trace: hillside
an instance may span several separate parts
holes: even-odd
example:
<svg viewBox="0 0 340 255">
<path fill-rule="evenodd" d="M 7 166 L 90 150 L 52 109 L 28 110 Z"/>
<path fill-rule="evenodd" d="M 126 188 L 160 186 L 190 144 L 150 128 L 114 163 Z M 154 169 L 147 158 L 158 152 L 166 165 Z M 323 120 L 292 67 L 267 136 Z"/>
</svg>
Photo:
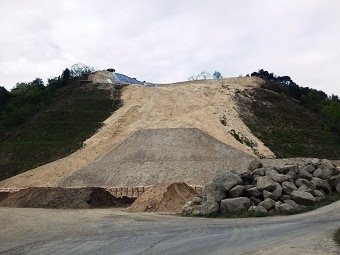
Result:
<svg viewBox="0 0 340 255">
<path fill-rule="evenodd" d="M 266 81 L 257 77 L 241 77 L 212 80 L 202 80 L 160 85 L 156 86 L 130 85 L 123 88 L 121 96 L 124 105 L 106 119 L 103 126 L 91 137 L 83 142 L 84 146 L 70 155 L 0 182 L 0 187 L 68 186 L 108 186 L 153 184 L 154 182 L 176 180 L 187 181 L 191 184 L 202 184 L 207 181 L 210 173 L 233 170 L 240 171 L 244 170 L 244 165 L 253 157 L 265 158 L 302 156 L 307 157 L 320 157 L 339 159 L 339 140 L 332 131 L 328 130 L 318 116 L 302 106 L 295 100 L 264 88 Z M 86 87 L 89 91 L 104 90 L 100 93 L 112 92 L 112 75 L 108 72 L 97 72 L 89 76 L 90 83 Z M 282 139 L 281 131 L 290 135 Z M 301 136 L 301 140 L 295 140 Z"/>
<path fill-rule="evenodd" d="M 339 134 L 326 125 L 326 122 L 322 115 L 315 112 L 307 108 L 298 101 L 282 93 L 273 92 L 272 83 L 266 82 L 262 86 L 251 91 L 244 91 L 236 95 L 236 100 L 239 107 L 244 110 L 240 111 L 240 116 L 254 134 L 268 147 L 274 152 L 277 158 L 304 157 L 310 157 L 336 159 L 340 159 L 340 138 Z"/>
<path fill-rule="evenodd" d="M 132 85 L 125 87 L 122 91 L 123 106 L 104 122 L 104 126 L 92 137 L 85 141 L 85 147 L 64 158 L 37 168 L 0 183 L 2 187 L 21 186 L 57 186 L 61 181 L 79 171 L 99 158 L 104 156 L 138 130 L 149 129 L 180 128 L 197 128 L 220 141 L 248 154 L 253 155 L 257 154 L 267 157 L 273 157 L 273 153 L 256 138 L 239 118 L 236 105 L 233 98 L 235 94 L 245 89 L 258 87 L 264 80 L 254 77 L 246 77 L 242 78 L 233 78 L 217 80 L 205 80 L 172 84 L 160 85 L 156 88 L 139 85 Z M 231 130 L 240 133 L 250 141 L 253 146 L 238 141 Z M 108 88 L 113 84 L 104 84 L 104 78 L 99 80 L 99 87 Z M 191 172 L 187 171 L 186 175 L 191 177 Z M 103 76 L 99 71 L 98 75 Z"/>
<path fill-rule="evenodd" d="M 106 90 L 101 90 L 94 87 L 85 85 L 79 86 L 76 81 L 56 91 L 53 97 L 52 102 L 41 110 L 34 114 L 23 124 L 6 130 L 8 137 L 0 142 L 0 181 L 33 168 L 56 160 L 64 157 L 74 152 L 82 147 L 83 141 L 92 136 L 102 125 L 101 123 L 116 109 L 110 91 Z"/>
<path fill-rule="evenodd" d="M 255 157 L 249 154 L 236 149 L 220 141 L 196 128 L 163 128 L 161 129 L 150 129 L 140 130 L 131 135 L 122 143 L 117 146 L 105 155 L 86 167 L 61 181 L 58 185 L 64 187 L 102 186 L 106 187 L 125 186 L 150 185 L 167 181 L 177 181 L 184 180 L 191 184 L 203 185 L 210 180 L 211 176 L 226 170 L 233 170 L 240 171 L 244 170 Z"/>
</svg>

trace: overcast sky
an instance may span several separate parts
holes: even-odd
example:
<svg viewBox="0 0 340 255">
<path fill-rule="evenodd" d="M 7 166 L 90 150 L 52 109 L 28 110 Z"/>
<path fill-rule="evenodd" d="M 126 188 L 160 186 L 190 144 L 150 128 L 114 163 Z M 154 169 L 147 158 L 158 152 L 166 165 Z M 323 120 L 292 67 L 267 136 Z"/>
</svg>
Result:
<svg viewBox="0 0 340 255">
<path fill-rule="evenodd" d="M 0 85 L 10 89 L 18 82 L 31 81 L 37 77 L 45 79 L 60 75 L 63 69 L 79 62 L 100 69 L 114 68 L 119 72 L 139 79 L 157 83 L 184 81 L 190 76 L 205 70 L 212 73 L 216 70 L 221 72 L 224 77 L 233 77 L 247 74 L 262 68 L 279 75 L 288 75 L 300 86 L 309 87 L 340 95 L 340 0 L 263 0 L 259 1 L 247 0 L 87 0 L 28 0 L 1 0 L 0 17 Z"/>
</svg>

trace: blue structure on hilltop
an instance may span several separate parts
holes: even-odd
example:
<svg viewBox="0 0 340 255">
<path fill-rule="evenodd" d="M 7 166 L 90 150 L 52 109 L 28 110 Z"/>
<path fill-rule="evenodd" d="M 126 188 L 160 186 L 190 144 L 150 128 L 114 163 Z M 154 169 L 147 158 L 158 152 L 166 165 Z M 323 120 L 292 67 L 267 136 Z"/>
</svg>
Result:
<svg viewBox="0 0 340 255">
<path fill-rule="evenodd" d="M 144 85 L 146 84 L 142 82 L 137 80 L 136 78 L 132 78 L 127 76 L 123 74 L 113 72 L 113 76 L 115 80 L 115 84 L 120 84 L 124 83 L 131 84 L 137 84 Z"/>
</svg>

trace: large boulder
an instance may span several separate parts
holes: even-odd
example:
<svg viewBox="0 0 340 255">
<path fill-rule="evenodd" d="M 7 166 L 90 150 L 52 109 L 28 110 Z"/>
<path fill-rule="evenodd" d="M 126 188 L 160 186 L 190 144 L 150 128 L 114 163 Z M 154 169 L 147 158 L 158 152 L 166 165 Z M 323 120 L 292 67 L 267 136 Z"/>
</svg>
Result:
<svg viewBox="0 0 340 255">
<path fill-rule="evenodd" d="M 340 174 L 332 176 L 329 180 L 329 182 L 334 189 L 336 189 L 337 186 L 340 182 Z"/>
<path fill-rule="evenodd" d="M 310 181 L 313 177 L 313 175 L 306 171 L 302 169 L 301 169 L 298 175 L 299 177 L 300 178 L 305 179 Z"/>
<path fill-rule="evenodd" d="M 280 183 L 284 182 L 285 181 L 291 181 L 292 179 L 292 178 L 283 174 L 279 174 L 278 172 L 273 169 L 270 169 L 266 171 L 265 175 L 267 176 L 275 182 Z"/>
<path fill-rule="evenodd" d="M 336 169 L 336 166 L 330 161 L 326 159 L 323 159 L 319 160 L 319 162 L 318 166 L 321 168 L 326 169 L 326 168 L 331 169 Z"/>
<path fill-rule="evenodd" d="M 262 197 L 262 192 L 260 191 L 255 187 L 254 187 L 252 188 L 251 188 L 247 190 L 246 191 L 247 196 L 250 197 L 258 198 Z"/>
<path fill-rule="evenodd" d="M 261 191 L 266 190 L 271 192 L 275 190 L 276 186 L 275 182 L 267 176 L 262 176 L 264 177 L 259 177 L 257 180 L 256 186 L 259 191 Z"/>
<path fill-rule="evenodd" d="M 309 189 L 314 190 L 316 189 L 316 187 L 314 183 L 305 179 L 300 178 L 295 181 L 295 185 L 298 187 L 301 187 L 303 185 L 307 186 Z"/>
<path fill-rule="evenodd" d="M 312 190 L 308 188 L 305 184 L 301 185 L 297 190 L 299 191 L 303 191 L 310 192 L 311 194 Z"/>
<path fill-rule="evenodd" d="M 191 201 L 187 202 L 181 209 L 182 210 L 182 214 L 187 215 L 191 215 L 195 207 L 194 208 L 194 203 Z"/>
<path fill-rule="evenodd" d="M 221 213 L 234 213 L 243 211 L 247 211 L 252 205 L 254 205 L 249 198 L 245 197 L 240 197 L 238 198 L 233 198 L 221 200 L 221 202 L 220 209 Z"/>
<path fill-rule="evenodd" d="M 259 169 L 255 169 L 251 174 L 252 177 L 259 176 L 264 176 L 265 174 L 265 169 L 263 168 L 257 168 Z"/>
<path fill-rule="evenodd" d="M 276 202 L 275 206 L 275 210 L 279 212 L 287 212 L 292 210 L 296 208 L 290 203 L 282 203 L 281 201 L 277 201 L 279 202 Z"/>
<path fill-rule="evenodd" d="M 250 172 L 248 171 L 244 171 L 240 174 L 241 180 L 242 178 L 243 183 L 248 183 L 248 184 L 252 182 L 253 180 L 253 179 Z"/>
<path fill-rule="evenodd" d="M 312 181 L 315 185 L 317 189 L 321 189 L 327 193 L 330 193 L 332 189 L 331 185 L 325 180 L 315 177 L 314 178 L 313 176 Z"/>
<path fill-rule="evenodd" d="M 323 170 L 320 168 L 316 169 L 313 173 L 313 176 L 319 178 L 323 179 Z"/>
<path fill-rule="evenodd" d="M 191 200 L 194 205 L 201 205 L 203 201 L 204 200 L 200 197 L 198 196 L 194 196 L 196 197 L 192 197 L 194 198 Z"/>
<path fill-rule="evenodd" d="M 261 201 L 261 199 L 253 197 L 249 197 L 249 198 L 253 203 L 253 204 L 257 206 Z"/>
<path fill-rule="evenodd" d="M 237 185 L 229 191 L 229 196 L 232 198 L 241 197 L 245 194 L 246 190 L 245 186 L 241 185 Z"/>
<path fill-rule="evenodd" d="M 294 172 L 290 171 L 285 175 L 287 176 L 291 178 L 291 179 L 295 181 L 297 178 L 298 180 L 298 174 Z"/>
<path fill-rule="evenodd" d="M 262 162 L 260 160 L 256 159 L 253 160 L 249 163 L 248 170 L 253 171 L 258 168 L 261 168 L 262 166 Z"/>
<path fill-rule="evenodd" d="M 201 205 L 201 214 L 206 216 L 209 215 L 213 214 L 218 213 L 219 209 L 219 205 L 218 203 L 214 201 L 209 200 L 205 202 Z"/>
<path fill-rule="evenodd" d="M 291 199 L 291 196 L 287 194 L 282 194 L 279 199 L 279 200 L 283 201 Z"/>
<path fill-rule="evenodd" d="M 260 203 L 259 202 L 258 206 L 262 206 L 263 207 L 267 210 L 269 210 L 275 207 L 275 203 L 276 203 L 273 199 L 269 198 L 266 199 Z"/>
<path fill-rule="evenodd" d="M 218 202 L 226 197 L 225 187 L 222 184 L 214 182 L 209 182 L 211 183 L 207 183 L 203 188 L 203 201 L 213 201 Z"/>
<path fill-rule="evenodd" d="M 276 167 L 277 172 L 281 173 L 282 174 L 286 174 L 291 171 L 297 174 L 299 173 L 299 166 L 296 164 L 287 164 L 285 165 L 284 165 L 280 167 Z"/>
<path fill-rule="evenodd" d="M 271 198 L 275 200 L 277 200 L 282 194 L 283 190 L 282 186 L 278 183 L 275 183 L 276 187 L 274 191 L 272 192 L 272 196 Z"/>
<path fill-rule="evenodd" d="M 326 180 L 330 179 L 333 176 L 339 174 L 338 170 L 335 168 L 330 169 L 328 168 L 319 168 L 317 169 L 313 172 L 313 176 L 319 178 Z"/>
<path fill-rule="evenodd" d="M 322 199 L 325 199 L 325 195 L 322 191 L 318 190 L 314 190 L 310 193 L 312 193 L 314 197 L 318 197 Z"/>
<path fill-rule="evenodd" d="M 229 191 L 230 190 L 237 185 L 242 184 L 243 182 L 240 176 L 234 173 L 230 172 L 225 172 L 227 173 L 221 173 L 214 177 L 213 182 L 221 184 L 224 186 L 225 191 Z"/>
<path fill-rule="evenodd" d="M 286 194 L 290 195 L 292 192 L 297 190 L 297 188 L 294 183 L 289 182 L 285 181 L 287 182 L 283 182 L 282 185 L 283 190 Z"/>
<path fill-rule="evenodd" d="M 306 164 L 303 168 L 302 166 L 302 170 L 303 170 L 311 174 L 315 171 L 315 166 L 314 168 L 313 164 Z"/>
<path fill-rule="evenodd" d="M 322 169 L 322 176 L 317 176 L 315 177 L 321 178 L 327 180 L 333 176 L 339 174 L 339 171 L 334 164 L 332 164 L 329 160 L 325 159 L 321 159 L 318 166 L 319 169 Z"/>
<path fill-rule="evenodd" d="M 263 193 L 263 197 L 264 199 L 269 198 L 273 197 L 272 196 L 272 192 L 271 192 L 264 190 Z"/>
<path fill-rule="evenodd" d="M 336 190 L 339 194 L 340 192 L 340 182 L 336 187 Z"/>
<path fill-rule="evenodd" d="M 291 196 L 295 202 L 301 205 L 306 205 L 306 206 L 315 204 L 316 200 L 314 196 L 311 194 L 307 192 L 301 191 L 294 191 L 290 194 Z"/>
<path fill-rule="evenodd" d="M 281 185 L 278 183 L 276 183 L 276 189 L 272 192 L 270 192 L 266 190 L 263 191 L 263 197 L 264 199 L 269 198 L 270 198 L 276 201 L 281 197 L 282 193 L 283 190 Z"/>
<path fill-rule="evenodd" d="M 300 206 L 294 201 L 289 199 L 285 200 L 284 199 L 284 203 L 288 204 L 293 207 L 294 210 L 296 208 Z"/>
<path fill-rule="evenodd" d="M 311 192 L 313 191 L 307 187 L 307 186 L 303 184 L 304 185 L 302 185 L 296 190 L 300 191 Z"/>
<path fill-rule="evenodd" d="M 267 213 L 267 210 L 262 206 L 252 206 L 247 210 L 250 211 L 262 213 Z"/>
</svg>

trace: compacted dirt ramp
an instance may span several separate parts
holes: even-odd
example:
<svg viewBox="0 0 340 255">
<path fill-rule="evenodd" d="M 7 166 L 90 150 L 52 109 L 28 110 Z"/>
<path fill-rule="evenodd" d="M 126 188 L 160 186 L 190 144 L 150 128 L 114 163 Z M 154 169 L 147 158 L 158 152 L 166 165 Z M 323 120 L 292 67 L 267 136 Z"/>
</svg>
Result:
<svg viewBox="0 0 340 255">
<path fill-rule="evenodd" d="M 150 185 L 157 183 L 175 181 L 184 181 L 190 184 L 202 185 L 211 179 L 214 174 L 221 172 L 234 170 L 239 171 L 245 170 L 251 160 L 256 157 L 225 144 L 213 137 L 196 128 L 175 128 L 173 129 L 151 129 L 138 131 L 131 136 L 122 143 L 107 154 L 88 166 L 59 183 L 59 185 L 64 187 L 87 186 L 104 186 L 108 187 L 125 186 Z"/>
</svg>

